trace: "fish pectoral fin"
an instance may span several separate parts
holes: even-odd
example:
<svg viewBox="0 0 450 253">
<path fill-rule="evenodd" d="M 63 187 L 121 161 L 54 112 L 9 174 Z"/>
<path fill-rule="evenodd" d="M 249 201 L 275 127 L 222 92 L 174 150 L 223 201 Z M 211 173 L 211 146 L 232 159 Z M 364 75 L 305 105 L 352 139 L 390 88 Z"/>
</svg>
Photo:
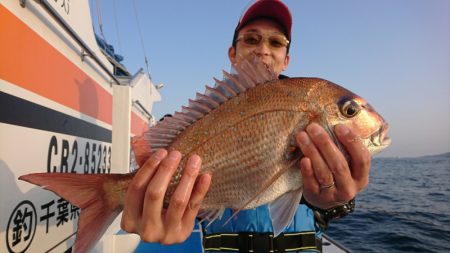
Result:
<svg viewBox="0 0 450 253">
<path fill-rule="evenodd" d="M 302 187 L 300 189 L 286 193 L 270 203 L 269 204 L 269 212 L 272 222 L 273 231 L 275 237 L 279 235 L 292 221 L 300 202 L 302 195 Z"/>
<path fill-rule="evenodd" d="M 285 154 L 285 159 L 288 160 L 300 160 L 298 159 L 304 156 L 299 147 L 293 146 L 289 146 L 286 151 Z"/>
</svg>

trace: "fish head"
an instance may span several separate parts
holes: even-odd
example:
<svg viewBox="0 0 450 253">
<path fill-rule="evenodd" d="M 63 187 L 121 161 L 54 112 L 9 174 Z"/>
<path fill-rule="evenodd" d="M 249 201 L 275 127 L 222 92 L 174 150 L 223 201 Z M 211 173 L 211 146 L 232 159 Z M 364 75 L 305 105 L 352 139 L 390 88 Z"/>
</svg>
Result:
<svg viewBox="0 0 450 253">
<path fill-rule="evenodd" d="M 351 97 L 343 97 L 336 103 L 339 110 L 339 117 L 341 122 L 355 130 L 359 135 L 364 144 L 372 155 L 379 153 L 390 145 L 391 141 L 387 134 L 388 133 L 389 125 L 379 113 L 364 99 L 355 95 Z"/>
<path fill-rule="evenodd" d="M 379 153 L 391 144 L 391 140 L 388 136 L 389 125 L 385 120 L 366 100 L 350 91 L 338 85 L 328 82 L 328 87 L 327 92 L 322 92 L 320 100 L 324 102 L 327 100 L 325 108 L 325 119 L 327 126 L 330 130 L 330 134 L 334 135 L 332 129 L 338 124 L 342 124 L 348 126 L 359 135 L 359 137 L 372 155 Z"/>
</svg>

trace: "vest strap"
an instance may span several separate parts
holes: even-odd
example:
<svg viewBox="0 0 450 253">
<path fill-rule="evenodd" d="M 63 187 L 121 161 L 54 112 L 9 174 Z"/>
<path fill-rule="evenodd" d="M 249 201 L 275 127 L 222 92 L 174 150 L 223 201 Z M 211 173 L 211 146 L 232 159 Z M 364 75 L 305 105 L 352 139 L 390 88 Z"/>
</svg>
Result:
<svg viewBox="0 0 450 253">
<path fill-rule="evenodd" d="M 273 233 L 224 233 L 208 234 L 203 237 L 203 245 L 205 251 L 214 252 L 220 251 L 224 252 L 259 253 L 277 253 L 297 251 L 320 251 L 320 249 L 316 243 L 315 231 L 304 231 L 306 232 L 287 233 L 283 233 L 276 237 L 273 236 Z"/>
</svg>

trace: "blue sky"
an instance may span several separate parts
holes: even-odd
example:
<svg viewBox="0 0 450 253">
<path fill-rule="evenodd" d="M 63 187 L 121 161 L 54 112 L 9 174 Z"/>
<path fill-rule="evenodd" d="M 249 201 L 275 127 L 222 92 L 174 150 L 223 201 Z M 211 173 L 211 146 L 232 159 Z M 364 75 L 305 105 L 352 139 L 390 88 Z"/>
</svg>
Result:
<svg viewBox="0 0 450 253">
<path fill-rule="evenodd" d="M 291 63 L 285 74 L 292 76 L 311 76 L 324 78 L 344 86 L 368 100 L 390 124 L 390 135 L 393 140 L 392 146 L 379 156 L 416 156 L 450 152 L 450 0 L 285 0 L 286 4 L 290 7 L 294 21 L 292 34 Z M 153 1 L 143 0 L 101 0 L 102 19 L 104 34 L 109 43 L 114 45 L 116 52 L 125 57 L 124 63 L 132 73 L 145 66 L 144 55 L 148 57 L 150 73 L 155 84 L 164 83 L 165 87 L 161 91 L 163 101 L 155 104 L 153 112 L 157 118 L 177 110 L 199 91 L 203 92 L 205 84 L 212 84 L 212 77 L 222 77 L 222 69 L 230 70 L 227 53 L 237 21 L 250 2 L 246 0 Z M 91 1 L 94 29 L 98 31 L 95 1 Z"/>
</svg>

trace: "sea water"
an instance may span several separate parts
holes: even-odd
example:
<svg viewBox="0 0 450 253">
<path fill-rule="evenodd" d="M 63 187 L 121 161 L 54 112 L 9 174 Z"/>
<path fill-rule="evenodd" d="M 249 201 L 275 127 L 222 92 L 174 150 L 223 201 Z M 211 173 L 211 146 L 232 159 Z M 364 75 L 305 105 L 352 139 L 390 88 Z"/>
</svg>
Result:
<svg viewBox="0 0 450 253">
<path fill-rule="evenodd" d="M 333 239 L 354 252 L 387 252 L 391 253 L 402 252 L 450 252 L 450 152 L 442 155 L 414 158 L 375 158 L 372 162 L 369 187 L 357 196 L 355 212 L 346 217 L 330 223 L 330 227 L 326 232 Z M 141 244 L 135 252 L 201 252 L 200 237 L 197 229 L 185 243 L 171 246 L 162 246 L 158 244 Z"/>
<path fill-rule="evenodd" d="M 354 252 L 450 252 L 450 152 L 442 155 L 416 158 L 377 158 L 373 159 L 369 185 L 367 189 L 358 195 L 355 212 L 346 217 L 331 223 L 327 234 Z"/>
</svg>

